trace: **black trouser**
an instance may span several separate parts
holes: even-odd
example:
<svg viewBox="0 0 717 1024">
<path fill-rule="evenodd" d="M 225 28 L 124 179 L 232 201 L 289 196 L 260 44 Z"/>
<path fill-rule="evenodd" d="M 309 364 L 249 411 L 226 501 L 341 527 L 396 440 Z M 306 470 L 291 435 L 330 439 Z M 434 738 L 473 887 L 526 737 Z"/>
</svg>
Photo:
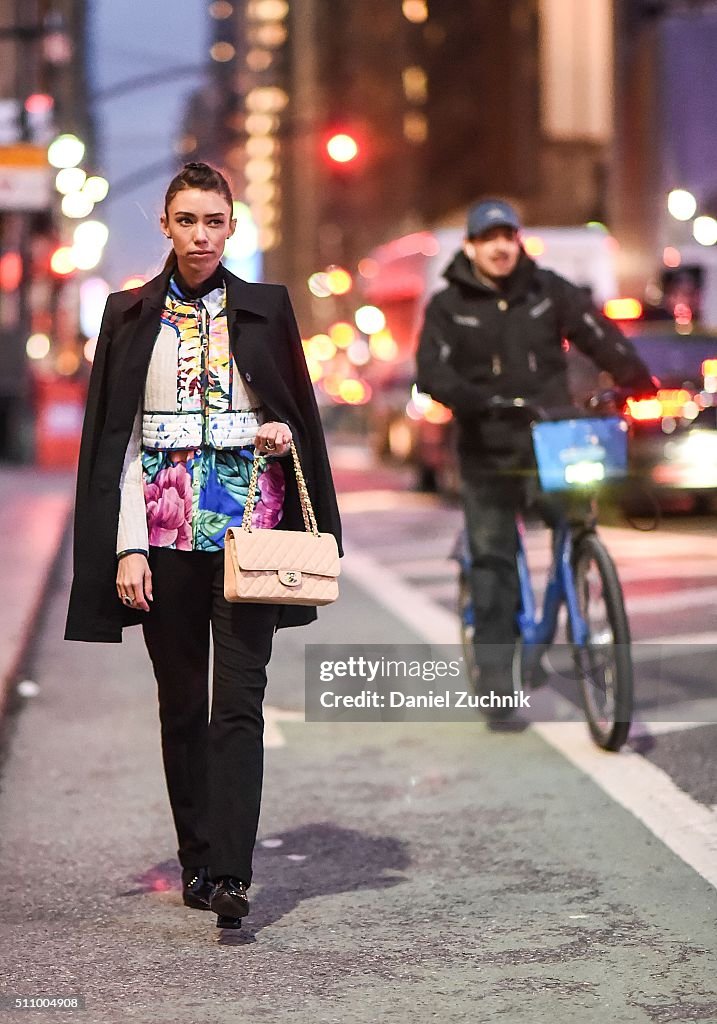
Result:
<svg viewBox="0 0 717 1024">
<path fill-rule="evenodd" d="M 516 562 L 517 546 L 516 513 L 528 505 L 534 506 L 548 526 L 554 526 L 561 515 L 564 503 L 552 496 L 539 495 L 536 476 L 529 466 L 525 469 L 515 465 L 493 470 L 484 467 L 482 459 L 462 459 L 463 488 L 462 492 L 469 546 L 472 562 L 470 582 L 475 615 L 475 631 L 474 638 L 476 661 L 484 676 L 490 675 L 490 684 L 504 682 L 506 690 L 512 690 L 511 664 L 518 631 L 517 616 L 520 606 L 520 588 Z M 582 503 L 578 514 L 584 519 L 586 506 Z"/>
<path fill-rule="evenodd" d="M 258 825 L 263 771 L 263 727 L 262 704 L 266 683 L 266 672 L 279 605 L 229 604 L 223 596 L 223 552 L 190 552 L 153 548 L 150 552 L 154 600 L 142 629 L 157 680 L 163 756 L 169 796 L 179 843 L 178 856 L 183 869 L 208 865 L 212 876 L 231 875 L 251 884 L 252 858 Z M 210 720 L 208 692 L 210 625 L 214 646 L 212 703 Z"/>
</svg>

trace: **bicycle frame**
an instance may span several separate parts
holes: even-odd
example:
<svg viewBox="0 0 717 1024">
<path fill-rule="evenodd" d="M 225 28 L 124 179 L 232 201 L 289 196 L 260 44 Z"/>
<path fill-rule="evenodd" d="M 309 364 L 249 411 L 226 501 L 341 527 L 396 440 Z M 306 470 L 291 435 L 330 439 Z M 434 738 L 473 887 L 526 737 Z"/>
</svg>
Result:
<svg viewBox="0 0 717 1024">
<path fill-rule="evenodd" d="M 555 636 L 561 605 L 566 605 L 574 643 L 582 647 L 587 641 L 590 631 L 581 613 L 575 583 L 572 564 L 573 544 L 572 531 L 567 520 L 561 521 L 553 532 L 553 559 L 544 596 L 542 608 L 539 615 L 530 574 L 524 543 L 525 528 L 521 516 L 516 516 L 518 536 L 517 566 L 520 586 L 521 606 L 518 616 L 518 625 L 523 642 L 527 648 L 550 646 Z"/>
</svg>

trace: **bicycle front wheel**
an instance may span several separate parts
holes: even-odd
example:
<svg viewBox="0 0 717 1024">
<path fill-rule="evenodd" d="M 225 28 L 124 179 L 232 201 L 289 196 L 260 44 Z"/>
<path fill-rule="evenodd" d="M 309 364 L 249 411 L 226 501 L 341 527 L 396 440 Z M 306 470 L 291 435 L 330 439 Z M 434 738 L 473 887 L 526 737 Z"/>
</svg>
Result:
<svg viewBox="0 0 717 1024">
<path fill-rule="evenodd" d="M 592 737 L 601 748 L 611 751 L 618 751 L 628 738 L 633 708 L 633 670 L 631 654 L 629 625 L 625 609 L 622 589 L 614 562 L 596 535 L 587 533 L 577 544 L 573 564 L 579 607 L 588 628 L 588 637 L 584 645 L 574 643 L 573 654 L 578 673 L 584 710 Z"/>
</svg>

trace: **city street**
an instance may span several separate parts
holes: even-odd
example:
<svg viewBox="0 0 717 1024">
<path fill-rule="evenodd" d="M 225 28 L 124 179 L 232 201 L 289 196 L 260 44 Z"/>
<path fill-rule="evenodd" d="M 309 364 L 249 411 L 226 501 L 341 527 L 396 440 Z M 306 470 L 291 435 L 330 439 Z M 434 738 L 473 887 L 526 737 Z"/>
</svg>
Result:
<svg viewBox="0 0 717 1024">
<path fill-rule="evenodd" d="M 637 655 L 640 719 L 631 746 L 616 756 L 596 751 L 581 723 L 540 722 L 521 732 L 490 732 L 478 718 L 457 722 L 304 723 L 303 644 L 456 644 L 455 570 L 448 558 L 461 512 L 437 498 L 405 491 L 406 478 L 367 466 L 360 450 L 346 450 L 335 457 L 347 543 L 341 599 L 308 628 L 278 633 L 266 704 L 266 775 L 250 915 L 239 933 L 220 932 L 213 916 L 182 907 L 171 820 L 162 776 L 154 684 L 138 630 L 129 631 L 122 646 L 68 644 L 61 640 L 69 577 L 67 550 L 37 642 L 32 677 L 39 687 L 10 729 L 0 789 L 4 899 L 1 964 L 4 995 L 85 997 L 83 1020 L 222 1024 L 244 1019 L 361 1024 L 377 1021 L 646 1022 L 717 1021 L 715 918 L 717 907 L 717 787 L 714 773 L 717 702 L 705 701 L 698 679 L 704 663 Z M 716 644 L 717 554 L 708 547 L 709 520 L 670 518 L 656 534 L 642 534 L 622 527 L 606 529 L 605 538 L 620 563 L 637 644 Z M 674 704 L 649 723 L 650 682 L 658 672 Z M 541 565 L 541 539 L 531 534 L 531 558 Z M 35 1010 L 33 1020 L 57 1019 Z"/>
</svg>

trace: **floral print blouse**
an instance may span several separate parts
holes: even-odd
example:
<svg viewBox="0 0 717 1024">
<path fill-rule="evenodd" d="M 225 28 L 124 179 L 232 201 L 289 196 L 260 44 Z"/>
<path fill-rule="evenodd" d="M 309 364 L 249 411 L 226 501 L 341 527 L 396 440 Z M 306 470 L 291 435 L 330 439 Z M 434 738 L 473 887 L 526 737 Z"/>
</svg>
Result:
<svg viewBox="0 0 717 1024">
<path fill-rule="evenodd" d="M 138 444 L 136 474 L 132 473 L 126 460 L 123 476 L 118 551 L 147 550 L 147 546 L 191 550 L 214 551 L 223 549 L 226 529 L 241 525 L 254 458 L 259 458 L 258 492 L 251 524 L 260 528 L 274 528 L 281 519 L 285 489 L 282 463 L 256 456 L 251 442 L 229 448 L 215 448 L 206 443 L 188 448 L 162 448 L 154 433 L 152 447 Z M 223 284 L 198 299 L 185 297 L 175 277 L 171 279 L 161 318 L 158 342 L 167 347 L 167 330 L 176 337 L 176 413 L 221 413 L 232 409 L 232 382 L 236 369 L 231 353 L 226 311 L 226 292 Z M 124 488 L 131 488 L 133 479 L 142 486 L 146 528 L 140 537 L 132 527 L 132 500 Z M 135 433 L 141 438 L 141 417 L 138 413 Z"/>
</svg>

